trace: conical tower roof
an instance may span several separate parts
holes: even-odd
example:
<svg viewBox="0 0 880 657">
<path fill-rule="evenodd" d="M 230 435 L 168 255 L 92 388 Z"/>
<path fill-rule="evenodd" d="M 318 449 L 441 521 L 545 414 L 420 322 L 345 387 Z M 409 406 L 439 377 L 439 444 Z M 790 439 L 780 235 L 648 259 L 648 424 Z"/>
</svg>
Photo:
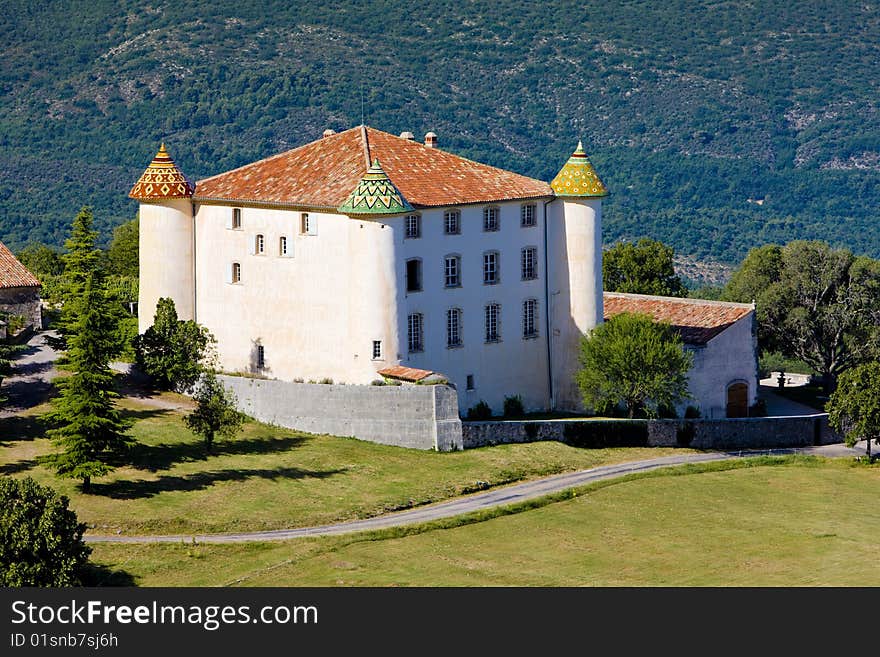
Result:
<svg viewBox="0 0 880 657">
<path fill-rule="evenodd" d="M 181 198 L 190 198 L 194 192 L 194 186 L 184 175 L 167 152 L 163 143 L 150 164 L 129 193 L 130 198 L 142 200 L 155 200 Z"/>
<path fill-rule="evenodd" d="M 381 215 L 396 214 L 413 211 L 412 207 L 392 182 L 380 165 L 378 159 L 374 159 L 372 164 L 366 173 L 342 205 L 338 208 L 338 212 L 351 215 Z"/>
<path fill-rule="evenodd" d="M 608 195 L 607 189 L 599 177 L 587 156 L 580 141 L 575 151 L 553 180 L 551 186 L 557 196 L 578 197 L 603 197 Z"/>
</svg>

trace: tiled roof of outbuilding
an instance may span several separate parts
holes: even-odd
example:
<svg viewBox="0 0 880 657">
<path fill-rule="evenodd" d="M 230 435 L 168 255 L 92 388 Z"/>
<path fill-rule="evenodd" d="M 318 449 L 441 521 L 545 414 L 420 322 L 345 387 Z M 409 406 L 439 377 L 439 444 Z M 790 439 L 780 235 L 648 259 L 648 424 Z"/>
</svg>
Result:
<svg viewBox="0 0 880 657">
<path fill-rule="evenodd" d="M 415 207 L 433 207 L 553 196 L 553 191 L 547 183 L 471 160 L 369 127 L 361 126 L 329 135 L 300 147 L 196 183 L 195 201 L 230 201 L 277 204 L 337 210 L 361 180 L 375 157 L 379 159 L 385 172 L 406 200 Z"/>
<path fill-rule="evenodd" d="M 753 305 L 736 303 L 706 300 L 605 292 L 603 296 L 605 320 L 624 312 L 649 314 L 656 321 L 666 321 L 681 334 L 683 342 L 694 345 L 704 345 L 734 323 L 745 317 L 754 310 Z"/>
<path fill-rule="evenodd" d="M 0 288 L 27 287 L 39 287 L 41 283 L 14 255 L 1 241 L 0 244 Z"/>
</svg>

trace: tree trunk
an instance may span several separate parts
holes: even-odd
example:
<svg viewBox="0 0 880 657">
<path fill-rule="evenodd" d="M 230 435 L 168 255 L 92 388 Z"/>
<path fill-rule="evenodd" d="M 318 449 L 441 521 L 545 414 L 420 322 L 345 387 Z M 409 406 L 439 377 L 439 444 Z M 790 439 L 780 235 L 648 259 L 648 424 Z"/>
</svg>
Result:
<svg viewBox="0 0 880 657">
<path fill-rule="evenodd" d="M 873 458 L 871 450 L 871 440 L 873 439 L 869 436 L 866 440 L 866 454 L 870 464 L 873 460 Z"/>
<path fill-rule="evenodd" d="M 206 434 L 205 438 L 206 440 L 206 451 L 210 453 L 212 450 L 212 445 L 214 436 L 213 432 Z"/>
<path fill-rule="evenodd" d="M 82 489 L 84 493 L 89 493 L 90 491 L 90 476 L 84 476 Z"/>
</svg>

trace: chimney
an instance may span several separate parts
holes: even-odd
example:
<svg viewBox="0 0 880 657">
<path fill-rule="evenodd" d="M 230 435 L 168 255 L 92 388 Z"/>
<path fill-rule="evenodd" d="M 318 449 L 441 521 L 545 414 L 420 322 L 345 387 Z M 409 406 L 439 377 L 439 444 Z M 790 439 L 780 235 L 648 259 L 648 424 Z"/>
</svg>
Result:
<svg viewBox="0 0 880 657">
<path fill-rule="evenodd" d="M 336 131 L 332 129 L 328 128 L 322 133 L 322 138 L 325 138 L 330 136 L 336 134 Z"/>
<path fill-rule="evenodd" d="M 414 140 L 414 135 L 412 132 L 408 131 L 403 131 L 399 136 L 404 139 L 410 140 Z"/>
<path fill-rule="evenodd" d="M 437 148 L 437 135 L 433 132 L 428 132 L 425 136 L 425 140 L 424 145 L 430 148 Z"/>
</svg>

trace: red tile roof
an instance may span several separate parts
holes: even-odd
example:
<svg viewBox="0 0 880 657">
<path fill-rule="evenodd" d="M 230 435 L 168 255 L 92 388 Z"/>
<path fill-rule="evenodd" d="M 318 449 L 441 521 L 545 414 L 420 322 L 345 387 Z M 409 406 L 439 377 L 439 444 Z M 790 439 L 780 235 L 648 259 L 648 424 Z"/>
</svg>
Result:
<svg viewBox="0 0 880 657">
<path fill-rule="evenodd" d="M 2 242 L 0 242 L 0 288 L 27 287 L 38 287 L 41 285 L 39 280 L 24 266 Z"/>
<path fill-rule="evenodd" d="M 413 368 L 409 368 L 404 366 L 393 366 L 378 371 L 377 373 L 385 377 L 407 381 L 416 382 L 426 378 L 435 372 Z"/>
<path fill-rule="evenodd" d="M 552 196 L 553 192 L 547 183 L 473 161 L 378 130 L 362 126 L 325 137 L 300 147 L 213 177 L 196 182 L 195 201 L 231 201 L 280 204 L 306 207 L 336 209 L 343 203 L 367 171 L 372 157 L 379 160 L 383 169 L 405 198 L 415 207 L 448 206 L 463 204 Z"/>
<path fill-rule="evenodd" d="M 649 314 L 657 321 L 666 321 L 678 330 L 685 344 L 704 345 L 734 323 L 745 317 L 754 310 L 750 304 L 745 304 L 715 301 L 605 292 L 603 296 L 605 320 L 624 312 Z"/>
</svg>

